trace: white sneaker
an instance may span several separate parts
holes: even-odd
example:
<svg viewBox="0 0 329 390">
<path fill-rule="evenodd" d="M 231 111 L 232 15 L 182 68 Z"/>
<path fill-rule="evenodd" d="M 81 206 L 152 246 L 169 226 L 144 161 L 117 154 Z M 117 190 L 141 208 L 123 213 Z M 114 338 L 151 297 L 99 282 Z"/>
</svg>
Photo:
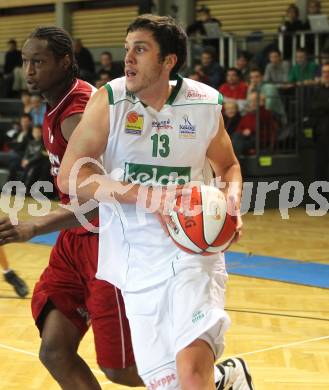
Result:
<svg viewBox="0 0 329 390">
<path fill-rule="evenodd" d="M 243 359 L 239 358 L 230 358 L 216 365 L 223 376 L 218 384 L 216 382 L 216 390 L 254 390 L 250 373 L 248 367 L 246 363 Z"/>
</svg>

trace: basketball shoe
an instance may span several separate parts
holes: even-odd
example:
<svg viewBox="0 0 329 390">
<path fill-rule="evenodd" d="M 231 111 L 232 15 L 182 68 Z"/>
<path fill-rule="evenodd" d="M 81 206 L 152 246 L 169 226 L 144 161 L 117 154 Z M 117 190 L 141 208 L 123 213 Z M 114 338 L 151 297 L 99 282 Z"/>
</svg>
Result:
<svg viewBox="0 0 329 390">
<path fill-rule="evenodd" d="M 28 288 L 24 280 L 19 277 L 12 269 L 4 274 L 4 278 L 7 283 L 11 284 L 16 292 L 21 298 L 25 297 L 28 293 Z"/>
<path fill-rule="evenodd" d="M 216 390 L 254 390 L 250 373 L 248 367 L 246 363 L 243 359 L 239 358 L 230 358 L 216 365 L 219 370 L 223 376 L 222 377 L 219 382 L 216 383 Z"/>
</svg>

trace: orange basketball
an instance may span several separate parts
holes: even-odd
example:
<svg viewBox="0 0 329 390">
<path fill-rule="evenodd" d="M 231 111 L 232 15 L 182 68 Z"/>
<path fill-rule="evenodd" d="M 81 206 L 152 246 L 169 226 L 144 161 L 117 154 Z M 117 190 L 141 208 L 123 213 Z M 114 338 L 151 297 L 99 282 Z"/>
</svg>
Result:
<svg viewBox="0 0 329 390">
<path fill-rule="evenodd" d="M 195 253 L 203 255 L 209 255 L 226 250 L 235 236 L 237 220 L 236 216 L 232 216 L 227 213 L 227 204 L 224 194 L 216 187 L 203 185 L 193 187 L 189 202 L 189 210 L 182 212 L 172 211 L 170 215 L 177 228 L 173 229 L 169 224 L 168 229 L 171 236 L 175 243 L 182 249 L 190 253 Z M 177 206 L 181 207 L 182 201 L 181 196 L 179 196 L 176 201 Z"/>
</svg>

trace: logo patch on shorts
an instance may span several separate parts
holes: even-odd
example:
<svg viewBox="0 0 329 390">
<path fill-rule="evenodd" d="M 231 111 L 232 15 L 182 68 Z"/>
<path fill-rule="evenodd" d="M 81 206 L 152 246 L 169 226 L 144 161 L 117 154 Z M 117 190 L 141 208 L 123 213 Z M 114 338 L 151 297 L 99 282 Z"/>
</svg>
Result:
<svg viewBox="0 0 329 390">
<path fill-rule="evenodd" d="M 205 317 L 205 314 L 201 311 L 199 310 L 195 312 L 192 315 L 192 323 L 194 324 L 200 320 Z"/>
<path fill-rule="evenodd" d="M 168 372 L 164 374 L 163 372 L 161 376 L 152 378 L 152 379 L 146 382 L 146 386 L 148 390 L 156 390 L 160 388 L 168 388 L 170 384 L 175 383 L 177 380 L 176 374 L 174 372 L 170 372 L 170 370 L 167 370 Z"/>
<path fill-rule="evenodd" d="M 137 135 L 141 135 L 143 130 L 144 120 L 144 119 L 143 115 L 139 114 L 135 111 L 131 111 L 126 114 L 125 128 L 125 132 L 128 134 Z"/>
</svg>

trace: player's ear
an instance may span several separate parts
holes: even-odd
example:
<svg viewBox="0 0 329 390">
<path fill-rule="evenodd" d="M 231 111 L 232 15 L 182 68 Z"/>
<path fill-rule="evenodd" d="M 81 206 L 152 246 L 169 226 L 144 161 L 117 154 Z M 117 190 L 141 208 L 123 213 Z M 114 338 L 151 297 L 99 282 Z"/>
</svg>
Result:
<svg viewBox="0 0 329 390">
<path fill-rule="evenodd" d="M 170 54 L 166 56 L 165 61 L 165 65 L 166 69 L 170 72 L 173 69 L 177 62 L 177 55 L 175 54 Z"/>
<path fill-rule="evenodd" d="M 71 65 L 71 61 L 72 62 L 68 54 L 67 54 L 63 57 L 62 62 L 63 66 L 66 71 Z"/>
</svg>

